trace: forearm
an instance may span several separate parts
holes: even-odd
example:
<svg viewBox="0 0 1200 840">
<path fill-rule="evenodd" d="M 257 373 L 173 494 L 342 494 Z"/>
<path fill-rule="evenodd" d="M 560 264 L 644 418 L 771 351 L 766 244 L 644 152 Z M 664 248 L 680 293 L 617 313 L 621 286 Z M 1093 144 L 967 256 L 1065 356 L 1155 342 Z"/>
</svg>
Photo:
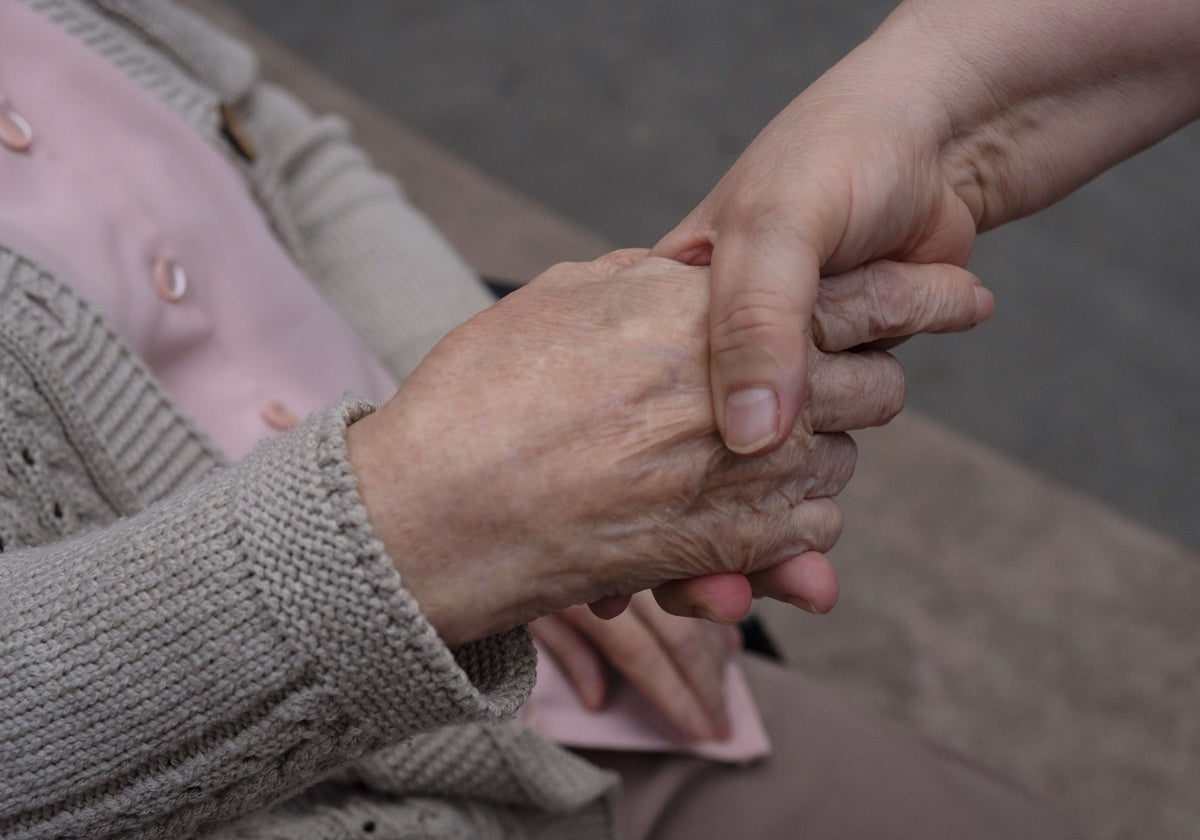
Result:
<svg viewBox="0 0 1200 840">
<path fill-rule="evenodd" d="M 520 639 L 492 639 L 453 654 L 438 642 L 365 523 L 342 443 L 344 424 L 362 409 L 334 409 L 260 448 L 248 459 L 134 516 L 57 543 L 5 553 L 0 569 L 0 807 L 0 835 L 39 837 L 122 833 L 178 837 L 248 813 L 381 746 L 442 725 L 508 714 L 520 703 L 532 680 L 531 650 Z"/>
<path fill-rule="evenodd" d="M 1056 201 L 1111 166 L 1158 141 L 1200 115 L 1200 4 L 1191 0 L 1054 0 L 1018 0 L 1002 3 L 979 0 L 912 0 L 901 5 L 870 40 L 849 58 L 860 66 L 856 73 L 878 73 L 875 89 L 893 96 L 908 118 L 926 121 L 917 131 L 932 132 L 946 179 L 983 230 L 1036 211 Z"/>
</svg>

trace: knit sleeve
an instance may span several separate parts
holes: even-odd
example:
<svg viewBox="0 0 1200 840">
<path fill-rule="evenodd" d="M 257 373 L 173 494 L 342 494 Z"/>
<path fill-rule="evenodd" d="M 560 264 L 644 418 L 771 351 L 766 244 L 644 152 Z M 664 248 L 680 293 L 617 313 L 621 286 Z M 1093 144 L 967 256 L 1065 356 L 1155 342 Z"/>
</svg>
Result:
<svg viewBox="0 0 1200 840">
<path fill-rule="evenodd" d="M 0 554 L 0 837 L 184 836 L 253 811 L 388 743 L 453 722 L 493 718 L 513 712 L 533 684 L 533 654 L 524 629 L 450 651 L 423 618 L 367 522 L 345 452 L 345 428 L 370 407 L 348 402 L 319 413 L 300 427 L 259 447 L 251 456 L 142 511 L 69 539 Z"/>
</svg>

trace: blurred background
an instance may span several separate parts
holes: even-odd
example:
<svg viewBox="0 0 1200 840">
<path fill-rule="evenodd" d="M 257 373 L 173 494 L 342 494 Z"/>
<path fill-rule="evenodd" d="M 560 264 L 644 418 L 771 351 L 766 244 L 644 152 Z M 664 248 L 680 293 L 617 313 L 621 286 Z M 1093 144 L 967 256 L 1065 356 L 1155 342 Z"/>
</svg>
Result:
<svg viewBox="0 0 1200 840">
<path fill-rule="evenodd" d="M 1200 618 L 1194 605 L 1200 586 L 1200 275 L 1200 126 L 1193 126 L 1095 181 L 1056 208 L 981 237 L 971 266 L 998 296 L 997 317 L 965 336 L 918 338 L 898 351 L 908 370 L 910 413 L 884 431 L 863 435 L 859 474 L 846 495 L 848 531 L 837 551 L 845 593 L 838 611 L 820 620 L 764 609 L 789 663 L 836 683 L 856 698 L 996 767 L 1064 808 L 1100 838 L 1196 838 L 1200 831 Z M 756 134 L 788 101 L 870 33 L 894 5 L 880 0 L 610 0 L 224 0 L 255 26 L 351 92 L 326 94 L 322 107 L 340 108 L 353 95 L 569 220 L 619 246 L 652 245 L 700 200 Z M 437 196 L 433 175 L 415 164 L 408 178 L 414 193 Z M 285 84 L 319 86 L 281 58 Z M 189 0 L 212 11 L 215 0 Z"/>
</svg>

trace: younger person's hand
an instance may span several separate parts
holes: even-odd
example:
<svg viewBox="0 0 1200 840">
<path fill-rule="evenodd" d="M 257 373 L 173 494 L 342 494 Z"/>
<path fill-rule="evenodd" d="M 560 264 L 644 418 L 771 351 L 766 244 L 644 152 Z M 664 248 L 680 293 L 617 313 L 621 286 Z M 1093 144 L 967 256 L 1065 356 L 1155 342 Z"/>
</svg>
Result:
<svg viewBox="0 0 1200 840">
<path fill-rule="evenodd" d="M 1200 16 L 1192 0 L 1163 0 L 1150 10 L 1142 0 L 1008 0 L 906 0 L 875 33 L 803 92 L 769 123 L 700 205 L 654 248 L 653 254 L 711 268 L 710 353 L 714 413 L 727 446 L 739 453 L 769 452 L 788 438 L 805 398 L 807 341 L 820 279 L 878 259 L 965 266 L 977 233 L 1049 206 L 1104 170 L 1200 116 Z"/>
</svg>

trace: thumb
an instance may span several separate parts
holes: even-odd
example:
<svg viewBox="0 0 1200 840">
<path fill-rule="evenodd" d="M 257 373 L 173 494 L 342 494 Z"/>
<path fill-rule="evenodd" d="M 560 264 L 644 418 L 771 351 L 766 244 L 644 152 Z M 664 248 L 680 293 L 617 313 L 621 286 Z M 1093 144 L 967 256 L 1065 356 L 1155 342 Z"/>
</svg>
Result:
<svg viewBox="0 0 1200 840">
<path fill-rule="evenodd" d="M 710 372 L 714 410 L 720 432 L 730 450 L 743 455 L 771 452 L 789 436 L 798 417 L 805 395 L 808 339 L 819 283 L 819 261 L 814 252 L 791 237 L 757 231 L 753 238 L 727 235 L 716 242 L 712 253 L 710 320 Z"/>
</svg>

